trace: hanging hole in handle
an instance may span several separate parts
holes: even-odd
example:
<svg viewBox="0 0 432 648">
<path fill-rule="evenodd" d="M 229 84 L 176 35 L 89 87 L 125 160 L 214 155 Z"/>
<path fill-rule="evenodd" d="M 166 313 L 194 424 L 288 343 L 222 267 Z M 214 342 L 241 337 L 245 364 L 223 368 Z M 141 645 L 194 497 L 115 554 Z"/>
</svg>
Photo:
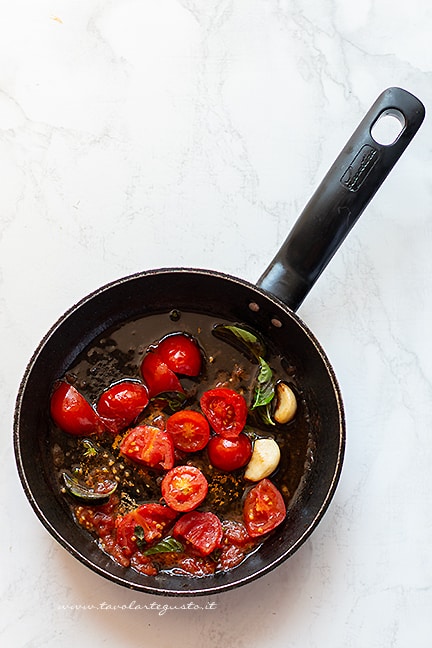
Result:
<svg viewBox="0 0 432 648">
<path fill-rule="evenodd" d="M 384 146 L 392 145 L 400 136 L 404 130 L 406 125 L 406 121 L 404 116 L 398 109 L 389 109 L 380 114 L 378 118 L 374 123 L 371 129 L 371 135 L 375 142 Z"/>
</svg>

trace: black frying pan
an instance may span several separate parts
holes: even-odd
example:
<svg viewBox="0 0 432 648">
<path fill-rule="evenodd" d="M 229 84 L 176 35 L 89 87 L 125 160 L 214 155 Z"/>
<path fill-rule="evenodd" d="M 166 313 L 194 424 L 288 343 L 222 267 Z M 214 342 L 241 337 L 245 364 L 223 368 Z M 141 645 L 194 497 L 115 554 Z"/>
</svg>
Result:
<svg viewBox="0 0 432 648">
<path fill-rule="evenodd" d="M 389 88 L 381 94 L 348 142 L 308 204 L 278 254 L 255 286 L 239 279 L 216 272 L 196 269 L 165 269 L 145 272 L 120 279 L 99 289 L 71 308 L 49 331 L 33 355 L 22 381 L 16 405 L 14 432 L 15 453 L 19 474 L 26 494 L 37 515 L 54 538 L 85 565 L 116 583 L 152 594 L 187 595 L 214 594 L 249 582 L 268 572 L 294 553 L 315 528 L 326 510 L 334 493 L 341 471 L 345 440 L 345 425 L 341 394 L 332 368 L 321 346 L 307 327 L 294 312 L 421 125 L 425 113 L 423 105 L 411 94 L 398 88 Z M 298 368 L 305 397 L 309 405 L 316 436 L 315 460 L 299 496 L 291 506 L 286 520 L 258 551 L 233 570 L 213 576 L 194 578 L 160 574 L 152 578 L 115 564 L 72 519 L 69 510 L 54 485 L 46 458 L 49 422 L 49 399 L 53 383 L 64 374 L 82 350 L 105 331 L 128 320 L 156 313 L 168 313 L 174 308 L 184 311 L 207 313 L 223 319 L 246 324 L 259 331 Z M 385 113 L 397 116 L 401 123 L 401 133 L 391 145 L 380 145 L 371 136 L 371 128 Z"/>
</svg>

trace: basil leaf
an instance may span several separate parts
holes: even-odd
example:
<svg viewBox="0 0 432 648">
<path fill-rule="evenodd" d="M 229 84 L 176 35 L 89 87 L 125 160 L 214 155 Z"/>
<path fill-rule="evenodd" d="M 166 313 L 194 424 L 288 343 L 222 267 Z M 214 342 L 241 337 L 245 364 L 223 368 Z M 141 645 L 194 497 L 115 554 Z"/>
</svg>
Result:
<svg viewBox="0 0 432 648">
<path fill-rule="evenodd" d="M 257 408 L 257 412 L 262 420 L 266 425 L 270 425 L 275 426 L 275 423 L 271 416 L 270 406 L 270 402 L 267 405 Z"/>
<path fill-rule="evenodd" d="M 260 344 L 257 336 L 249 331 L 233 325 L 221 325 L 227 330 L 233 333 L 237 338 L 242 340 L 246 343 L 251 345 Z"/>
<path fill-rule="evenodd" d="M 104 501 L 109 499 L 110 495 L 117 489 L 118 483 L 114 481 L 106 481 L 100 484 L 101 490 L 89 487 L 79 481 L 76 477 L 69 474 L 64 470 L 62 473 L 62 478 L 67 492 L 83 502 L 90 503 L 95 503 Z"/>
<path fill-rule="evenodd" d="M 264 343 L 258 335 L 245 328 L 235 325 L 217 324 L 219 325 L 214 326 L 212 332 L 215 336 L 229 343 L 252 356 L 253 359 L 257 360 L 260 356 L 264 356 L 266 351 Z"/>
<path fill-rule="evenodd" d="M 184 547 L 179 541 L 172 537 L 168 536 L 162 540 L 152 547 L 143 552 L 144 555 L 151 555 L 160 553 L 173 552 L 180 553 L 184 551 Z"/>
<path fill-rule="evenodd" d="M 257 385 L 255 388 L 255 394 L 254 401 L 251 407 L 253 409 L 266 405 L 271 402 L 274 396 L 273 372 L 267 362 L 261 357 L 259 359 L 260 367 L 257 379 Z"/>
<path fill-rule="evenodd" d="M 257 409 L 257 412 L 266 424 L 273 425 L 269 404 L 275 396 L 273 373 L 270 367 L 263 357 L 266 352 L 265 344 L 259 336 L 248 329 L 235 325 L 217 324 L 212 331 L 214 335 L 238 348 L 243 352 L 246 352 L 252 362 L 259 362 L 259 367 L 251 410 Z"/>
</svg>

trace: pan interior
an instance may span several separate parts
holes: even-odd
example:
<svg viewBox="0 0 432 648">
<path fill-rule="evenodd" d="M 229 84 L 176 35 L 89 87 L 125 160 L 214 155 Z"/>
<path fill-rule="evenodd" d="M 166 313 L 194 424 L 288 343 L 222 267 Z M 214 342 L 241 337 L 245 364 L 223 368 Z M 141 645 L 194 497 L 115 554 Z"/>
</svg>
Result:
<svg viewBox="0 0 432 648">
<path fill-rule="evenodd" d="M 42 341 L 30 362 L 22 382 L 16 405 L 14 439 L 18 469 L 27 497 L 45 527 L 68 551 L 93 570 L 121 585 L 155 594 L 180 595 L 199 595 L 223 591 L 250 581 L 267 572 L 287 558 L 303 543 L 318 523 L 332 498 L 341 471 L 345 435 L 343 409 L 338 386 L 332 369 L 322 349 L 312 334 L 299 318 L 280 302 L 248 283 L 222 274 L 200 270 L 168 269 L 134 275 L 104 287 L 81 301 L 57 322 Z M 101 551 L 94 540 L 76 525 L 64 500 L 53 484 L 46 461 L 49 429 L 48 404 L 53 382 L 63 376 L 85 347 L 104 332 L 129 320 L 159 313 L 168 313 L 174 309 L 204 314 L 246 324 L 258 331 L 295 364 L 301 377 L 303 391 L 309 407 L 315 442 L 313 460 L 292 503 L 286 520 L 261 548 L 233 570 L 201 578 L 177 576 L 162 572 L 154 577 L 144 576 L 131 569 L 122 568 Z"/>
</svg>

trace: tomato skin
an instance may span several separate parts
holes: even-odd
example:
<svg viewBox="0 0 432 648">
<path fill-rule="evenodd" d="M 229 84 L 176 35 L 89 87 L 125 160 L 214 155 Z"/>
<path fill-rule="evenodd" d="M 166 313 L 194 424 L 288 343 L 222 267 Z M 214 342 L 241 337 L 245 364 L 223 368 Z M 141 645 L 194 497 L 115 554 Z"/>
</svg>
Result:
<svg viewBox="0 0 432 648">
<path fill-rule="evenodd" d="M 168 470 L 172 468 L 174 464 L 174 446 L 171 437 L 163 430 L 157 427 L 146 425 L 140 425 L 130 430 L 123 439 L 120 445 L 120 453 L 124 456 L 132 460 L 150 467 Z"/>
<path fill-rule="evenodd" d="M 99 537 L 104 538 L 112 532 L 115 526 L 116 515 L 115 508 L 118 503 L 118 496 L 114 493 L 107 503 L 96 506 L 78 506 L 75 510 L 76 519 L 81 526 L 98 534 Z"/>
<path fill-rule="evenodd" d="M 188 546 L 197 551 L 199 555 L 204 556 L 208 555 L 221 546 L 223 534 L 222 524 L 217 516 L 211 512 L 205 512 L 193 511 L 182 516 L 175 524 L 173 530 L 173 536 L 187 542 Z"/>
<path fill-rule="evenodd" d="M 51 416 L 57 426 L 67 433 L 78 436 L 84 436 L 102 432 L 106 429 L 98 414 L 80 392 L 73 386 L 63 381 L 56 386 L 51 396 L 50 405 L 50 410 Z"/>
<path fill-rule="evenodd" d="M 205 557 L 197 556 L 186 556 L 177 563 L 180 570 L 190 575 L 195 576 L 205 576 L 209 575 L 214 574 L 215 570 L 216 563 L 211 560 L 205 560 Z"/>
<path fill-rule="evenodd" d="M 112 432 L 117 433 L 125 427 L 131 424 L 147 405 L 149 401 L 148 389 L 141 383 L 130 381 L 122 381 L 115 384 L 103 392 L 98 401 L 97 406 L 97 411 L 107 426 Z"/>
<path fill-rule="evenodd" d="M 157 503 L 145 503 L 137 508 L 116 520 L 116 528 L 117 542 L 121 548 L 123 554 L 129 557 L 138 549 L 136 533 L 136 527 L 141 527 L 146 544 L 161 539 L 166 528 L 174 521 L 178 514 L 168 507 Z"/>
<path fill-rule="evenodd" d="M 245 426 L 248 413 L 246 401 L 242 395 L 229 388 L 220 387 L 205 392 L 201 397 L 200 402 L 201 408 L 209 422 L 213 430 L 218 434 L 226 438 L 234 438 L 238 436 Z"/>
<path fill-rule="evenodd" d="M 194 509 L 202 503 L 206 496 L 208 491 L 208 483 L 204 475 L 196 466 L 182 465 L 173 468 L 166 474 L 161 483 L 161 490 L 163 498 L 169 507 L 176 511 L 183 512 L 187 512 Z"/>
<path fill-rule="evenodd" d="M 143 528 L 145 541 L 149 543 L 160 539 L 163 535 L 164 529 L 178 517 L 178 513 L 166 506 L 155 502 L 150 502 L 139 506 L 135 511 L 135 517 L 137 524 Z"/>
<path fill-rule="evenodd" d="M 225 520 L 222 522 L 223 530 L 222 549 L 220 553 L 217 568 L 225 571 L 233 568 L 243 561 L 247 553 L 255 545 L 255 540 L 249 535 L 243 522 L 232 520 Z"/>
<path fill-rule="evenodd" d="M 218 570 L 226 571 L 235 567 L 242 562 L 245 557 L 245 553 L 242 549 L 235 545 L 223 545 L 222 550 L 220 553 L 217 565 Z"/>
<path fill-rule="evenodd" d="M 137 549 L 137 539 L 135 535 L 135 528 L 137 524 L 131 512 L 122 517 L 117 518 L 116 523 L 116 533 L 117 543 L 120 548 L 123 555 L 130 558 Z"/>
<path fill-rule="evenodd" d="M 278 525 L 282 523 L 286 516 L 286 507 L 281 493 L 269 479 L 265 478 L 252 488 L 246 496 L 243 509 L 243 516 L 246 529 L 251 537 L 259 537 L 275 529 Z"/>
<path fill-rule="evenodd" d="M 224 471 L 232 471 L 240 468 L 246 465 L 249 461 L 252 454 L 252 444 L 250 440 L 244 433 L 240 433 L 238 437 L 232 439 L 219 436 L 215 436 L 211 438 L 207 446 L 208 457 L 212 465 Z"/>
<path fill-rule="evenodd" d="M 210 437 L 210 428 L 207 419 L 199 412 L 192 410 L 181 410 L 171 415 L 167 420 L 166 425 L 166 430 L 171 436 L 173 440 L 175 448 L 185 452 L 193 452 L 201 450 L 207 445 Z"/>
<path fill-rule="evenodd" d="M 150 557 L 145 555 L 138 551 L 131 557 L 130 565 L 139 572 L 148 576 L 154 576 L 158 573 L 158 569 L 154 565 Z"/>
<path fill-rule="evenodd" d="M 183 333 L 178 333 L 169 335 L 161 340 L 157 346 L 157 352 L 159 356 L 169 369 L 178 374 L 194 377 L 200 374 L 202 362 L 202 355 L 197 343 L 189 336 Z"/>
<path fill-rule="evenodd" d="M 249 535 L 243 522 L 232 520 L 224 520 L 222 524 L 223 528 L 224 536 L 224 543 L 236 546 L 240 548 L 244 548 L 250 545 L 253 541 L 250 535 Z"/>
<path fill-rule="evenodd" d="M 151 398 L 161 393 L 168 392 L 179 392 L 184 393 L 184 390 L 177 376 L 163 361 L 156 351 L 149 351 L 142 361 L 141 368 L 141 373 L 148 389 Z"/>
</svg>

